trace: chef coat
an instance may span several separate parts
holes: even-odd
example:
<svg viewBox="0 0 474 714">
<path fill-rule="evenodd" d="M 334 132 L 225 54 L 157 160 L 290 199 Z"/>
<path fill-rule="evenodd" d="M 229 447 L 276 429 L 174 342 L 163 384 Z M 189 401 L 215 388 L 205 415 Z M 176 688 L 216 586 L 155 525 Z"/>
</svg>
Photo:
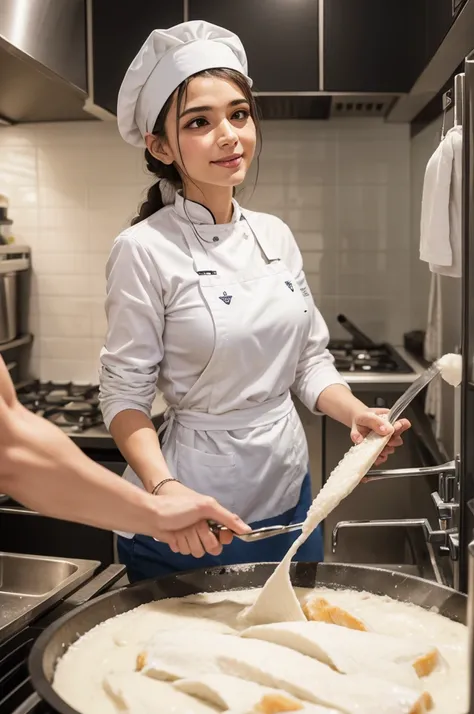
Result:
<svg viewBox="0 0 474 714">
<path fill-rule="evenodd" d="M 314 303 L 304 275 L 301 255 L 290 229 L 277 217 L 241 209 L 235 200 L 230 224 L 216 224 L 211 212 L 201 204 L 184 199 L 178 192 L 174 203 L 126 230 L 115 240 L 107 266 L 107 339 L 101 354 L 101 406 L 107 428 L 118 413 L 126 409 L 137 409 L 149 416 L 158 385 L 169 405 L 162 448 L 170 473 L 187 486 L 215 498 L 249 523 L 282 514 L 296 505 L 309 462 L 305 433 L 290 396 L 290 389 L 313 412 L 320 393 L 331 384 L 344 384 L 327 349 L 329 337 L 326 325 Z M 129 466 L 124 478 L 139 486 L 143 484 Z"/>
</svg>

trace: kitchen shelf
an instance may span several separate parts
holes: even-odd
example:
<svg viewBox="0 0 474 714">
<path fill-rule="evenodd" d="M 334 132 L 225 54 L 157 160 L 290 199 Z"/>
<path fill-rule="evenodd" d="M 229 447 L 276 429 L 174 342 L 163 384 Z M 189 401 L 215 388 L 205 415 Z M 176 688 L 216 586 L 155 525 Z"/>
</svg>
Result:
<svg viewBox="0 0 474 714">
<path fill-rule="evenodd" d="M 9 350 L 25 345 L 30 344 L 33 340 L 33 335 L 29 334 L 26 334 L 19 337 L 12 341 L 0 344 L 0 354 Z"/>
</svg>

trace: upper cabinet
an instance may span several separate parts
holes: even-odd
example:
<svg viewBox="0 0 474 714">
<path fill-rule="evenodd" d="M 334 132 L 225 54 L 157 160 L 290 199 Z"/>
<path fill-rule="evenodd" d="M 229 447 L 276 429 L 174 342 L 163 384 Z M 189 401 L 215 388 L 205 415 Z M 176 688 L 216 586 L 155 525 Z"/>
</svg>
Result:
<svg viewBox="0 0 474 714">
<path fill-rule="evenodd" d="M 116 114 L 118 92 L 126 70 L 151 31 L 156 28 L 168 28 L 183 21 L 183 3 L 179 0 L 161 0 L 154 2 L 147 0 L 92 0 L 92 34 L 93 80 L 94 103 L 112 113 Z"/>
<path fill-rule="evenodd" d="M 425 24 L 425 48 L 426 62 L 428 62 L 433 56 L 449 30 L 453 22 L 453 0 L 425 0 L 425 12 L 424 16 Z"/>
<path fill-rule="evenodd" d="M 302 92 L 319 90 L 319 4 L 317 0 L 189 0 L 189 20 L 201 19 L 224 27 L 234 32 L 241 38 L 247 53 L 249 64 L 249 73 L 254 82 L 254 92 Z"/>
<path fill-rule="evenodd" d="M 364 93 L 398 94 L 408 92 L 436 51 L 452 23 L 452 0 L 119 0 L 88 0 L 90 53 L 92 59 L 91 106 L 115 114 L 118 92 L 125 71 L 150 32 L 155 28 L 168 28 L 185 20 L 205 20 L 239 34 L 248 55 L 249 73 L 253 80 L 255 93 L 307 95 L 321 93 Z M 299 99 L 313 102 L 311 95 Z"/>
<path fill-rule="evenodd" d="M 324 90 L 332 92 L 366 92 L 399 93 L 407 92 L 423 67 L 424 0 L 325 0 L 323 4 L 324 10 Z"/>
</svg>

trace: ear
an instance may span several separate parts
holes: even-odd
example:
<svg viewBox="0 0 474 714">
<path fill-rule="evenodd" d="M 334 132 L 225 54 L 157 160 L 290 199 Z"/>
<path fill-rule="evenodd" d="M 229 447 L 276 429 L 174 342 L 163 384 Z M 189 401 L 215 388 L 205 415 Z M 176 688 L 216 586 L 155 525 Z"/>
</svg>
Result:
<svg viewBox="0 0 474 714">
<path fill-rule="evenodd" d="M 145 140 L 147 148 L 154 157 L 166 165 L 171 165 L 174 160 L 172 153 L 166 141 L 163 139 L 151 133 L 147 133 L 145 136 Z"/>
</svg>

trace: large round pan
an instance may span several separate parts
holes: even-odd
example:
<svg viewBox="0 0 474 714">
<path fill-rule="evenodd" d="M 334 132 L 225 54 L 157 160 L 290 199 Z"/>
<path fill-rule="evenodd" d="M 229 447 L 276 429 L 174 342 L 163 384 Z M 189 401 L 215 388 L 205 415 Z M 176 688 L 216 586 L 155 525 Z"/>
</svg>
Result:
<svg viewBox="0 0 474 714">
<path fill-rule="evenodd" d="M 191 571 L 155 580 L 149 580 L 105 594 L 80 607 L 58 620 L 42 633 L 32 648 L 29 665 L 33 684 L 39 695 L 59 714 L 79 714 L 55 693 L 51 685 L 57 661 L 76 640 L 101 622 L 151 601 L 199 593 L 262 587 L 276 567 L 274 563 L 259 563 L 254 565 L 241 565 Z M 459 592 L 419 578 L 377 568 L 333 563 L 293 563 L 290 570 L 293 586 L 309 588 L 317 586 L 350 588 L 388 596 L 400 601 L 412 603 L 428 609 L 435 608 L 437 612 L 453 620 L 466 624 L 467 597 Z"/>
</svg>

